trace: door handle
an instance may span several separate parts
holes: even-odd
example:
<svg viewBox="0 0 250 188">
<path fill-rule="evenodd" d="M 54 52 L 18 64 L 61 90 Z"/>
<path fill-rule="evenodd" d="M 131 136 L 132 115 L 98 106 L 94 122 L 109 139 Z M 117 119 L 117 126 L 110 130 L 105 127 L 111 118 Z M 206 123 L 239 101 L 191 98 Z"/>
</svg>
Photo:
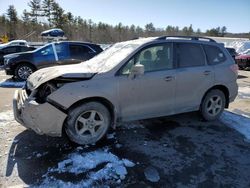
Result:
<svg viewBox="0 0 250 188">
<path fill-rule="evenodd" d="M 211 71 L 204 71 L 204 75 L 210 75 Z"/>
<path fill-rule="evenodd" d="M 167 76 L 166 78 L 165 76 L 165 81 L 171 81 L 175 78 L 172 76 Z"/>
</svg>

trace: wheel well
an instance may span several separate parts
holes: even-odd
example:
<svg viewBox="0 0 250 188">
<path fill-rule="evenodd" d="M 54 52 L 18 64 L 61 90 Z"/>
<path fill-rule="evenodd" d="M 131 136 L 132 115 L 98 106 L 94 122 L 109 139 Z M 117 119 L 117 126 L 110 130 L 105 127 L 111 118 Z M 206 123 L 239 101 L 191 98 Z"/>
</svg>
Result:
<svg viewBox="0 0 250 188">
<path fill-rule="evenodd" d="M 223 92 L 225 96 L 226 101 L 225 108 L 228 108 L 229 106 L 229 91 L 227 87 L 223 85 L 218 85 L 214 86 L 208 90 L 207 91 L 204 95 L 202 99 L 202 102 L 209 91 L 210 92 L 212 90 L 217 89 Z"/>
<path fill-rule="evenodd" d="M 38 70 L 37 69 L 34 65 L 29 62 L 21 62 L 17 63 L 14 67 L 14 71 L 19 65 L 23 64 L 27 64 L 33 68 L 34 70 Z"/>
<path fill-rule="evenodd" d="M 110 101 L 105 98 L 101 97 L 89 97 L 91 98 L 86 98 L 76 102 L 70 106 L 67 110 L 68 113 L 71 109 L 72 109 L 78 106 L 88 102 L 98 102 L 102 104 L 109 110 L 111 117 L 111 121 L 112 121 L 111 125 L 114 126 L 115 120 L 116 119 L 115 116 L 115 110 L 114 106 Z"/>
</svg>

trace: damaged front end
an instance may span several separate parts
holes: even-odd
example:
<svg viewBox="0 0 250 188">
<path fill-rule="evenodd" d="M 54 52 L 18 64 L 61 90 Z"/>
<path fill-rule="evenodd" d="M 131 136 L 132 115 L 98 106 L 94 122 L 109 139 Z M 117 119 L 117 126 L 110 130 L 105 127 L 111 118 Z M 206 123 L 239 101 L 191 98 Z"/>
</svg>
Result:
<svg viewBox="0 0 250 188">
<path fill-rule="evenodd" d="M 66 74 L 68 75 L 61 75 L 57 77 L 50 80 L 45 80 L 39 82 L 39 77 L 34 77 L 26 82 L 25 87 L 20 90 L 16 90 L 13 101 L 13 109 L 15 118 L 17 122 L 18 122 L 27 128 L 34 130 L 37 134 L 44 134 L 52 136 L 61 136 L 62 132 L 62 127 L 65 120 L 67 116 L 66 110 L 64 109 L 58 104 L 48 99 L 48 96 L 61 87 L 66 84 L 69 83 L 91 79 L 95 75 L 93 74 L 88 77 L 82 77 Z"/>
</svg>

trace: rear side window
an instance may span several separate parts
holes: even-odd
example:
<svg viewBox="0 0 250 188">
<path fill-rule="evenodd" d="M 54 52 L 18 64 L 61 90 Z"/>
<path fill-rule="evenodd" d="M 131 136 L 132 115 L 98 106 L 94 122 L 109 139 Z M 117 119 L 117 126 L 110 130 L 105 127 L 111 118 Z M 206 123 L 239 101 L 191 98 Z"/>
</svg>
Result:
<svg viewBox="0 0 250 188">
<path fill-rule="evenodd" d="M 205 45 L 204 44 L 204 49 L 206 53 L 208 62 L 209 65 L 213 65 L 221 63 L 225 61 L 226 59 L 226 58 L 224 54 L 221 50 L 221 49 L 215 46 Z"/>
<path fill-rule="evenodd" d="M 30 50 L 29 47 L 24 46 L 20 46 L 20 50 L 21 52 L 25 52 Z"/>
<path fill-rule="evenodd" d="M 85 46 L 77 45 L 70 45 L 70 54 L 73 56 L 77 56 L 85 54 L 92 52 L 93 51 L 89 48 Z"/>
<path fill-rule="evenodd" d="M 199 44 L 180 43 L 179 43 L 178 42 L 176 46 L 177 54 L 177 58 L 178 64 L 180 68 L 189 67 L 201 66 L 205 65 L 205 55 L 203 50 Z"/>
<path fill-rule="evenodd" d="M 7 54 L 14 53 L 18 52 L 18 51 L 17 47 L 11 47 L 4 49 L 4 53 Z"/>
</svg>

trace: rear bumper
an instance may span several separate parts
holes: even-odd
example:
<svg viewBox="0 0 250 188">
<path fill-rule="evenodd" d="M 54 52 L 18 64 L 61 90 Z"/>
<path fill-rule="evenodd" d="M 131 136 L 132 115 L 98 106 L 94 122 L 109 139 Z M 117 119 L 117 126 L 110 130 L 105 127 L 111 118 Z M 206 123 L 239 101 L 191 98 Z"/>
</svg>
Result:
<svg viewBox="0 0 250 188">
<path fill-rule="evenodd" d="M 25 90 L 16 90 L 14 95 L 13 104 L 13 110 L 16 121 L 23 125 L 25 127 L 33 130 L 37 133 L 41 135 L 42 134 L 44 134 L 52 136 L 61 136 L 62 134 L 62 129 L 64 121 L 65 120 L 67 115 L 56 108 L 50 104 L 46 102 L 42 104 L 38 104 L 35 100 L 29 99 L 27 95 Z"/>
</svg>

